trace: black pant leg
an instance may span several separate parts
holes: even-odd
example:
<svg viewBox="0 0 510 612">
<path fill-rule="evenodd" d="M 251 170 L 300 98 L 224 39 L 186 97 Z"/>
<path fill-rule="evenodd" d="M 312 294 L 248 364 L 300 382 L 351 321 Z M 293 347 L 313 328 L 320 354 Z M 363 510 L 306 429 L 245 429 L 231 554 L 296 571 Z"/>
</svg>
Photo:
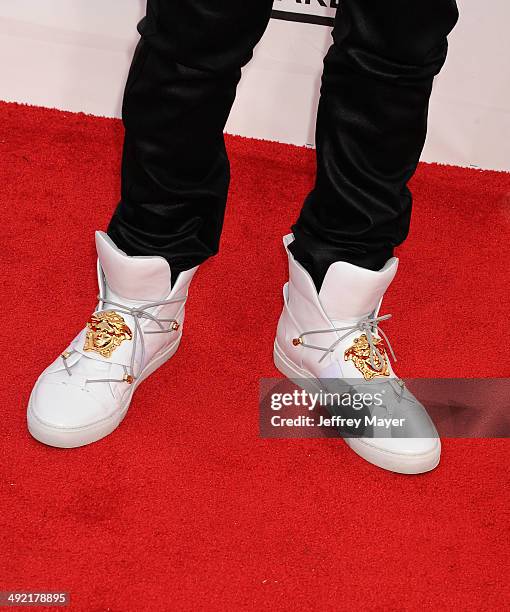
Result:
<svg viewBox="0 0 510 612">
<path fill-rule="evenodd" d="M 315 186 L 305 202 L 299 218 L 293 228 L 295 239 L 291 246 L 292 253 L 308 269 L 319 289 L 330 263 L 341 260 L 375 270 L 380 269 L 408 234 L 411 211 L 411 196 L 407 183 L 415 171 L 426 135 L 428 105 L 433 78 L 440 70 L 446 58 L 448 34 L 456 23 L 458 16 L 455 0 L 343 0 L 337 12 L 332 45 L 325 58 L 316 131 L 317 174 Z"/>
<path fill-rule="evenodd" d="M 123 108 L 125 140 L 123 153 L 121 199 L 108 228 L 108 233 L 117 245 L 129 255 L 160 255 L 168 260 L 175 275 L 202 262 L 218 250 L 229 181 L 229 165 L 223 138 L 223 130 L 233 102 L 242 67 L 251 59 L 253 49 L 269 22 L 272 0 L 148 0 L 146 16 L 139 25 L 141 39 L 135 53 L 124 95 Z"/>
</svg>

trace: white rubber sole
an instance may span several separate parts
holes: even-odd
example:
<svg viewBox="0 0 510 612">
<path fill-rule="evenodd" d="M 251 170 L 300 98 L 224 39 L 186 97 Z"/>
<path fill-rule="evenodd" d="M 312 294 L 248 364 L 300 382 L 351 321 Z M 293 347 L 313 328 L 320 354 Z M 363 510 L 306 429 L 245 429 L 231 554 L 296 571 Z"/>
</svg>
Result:
<svg viewBox="0 0 510 612">
<path fill-rule="evenodd" d="M 357 454 L 370 463 L 386 470 L 404 474 L 421 474 L 432 470 L 439 464 L 441 451 L 441 440 L 437 437 L 437 445 L 430 451 L 425 454 L 401 454 L 385 450 L 378 447 L 373 443 L 375 439 L 371 438 L 343 438 L 346 444 Z M 309 372 L 300 368 L 285 355 L 275 339 L 274 348 L 274 362 L 277 369 L 286 377 L 293 380 L 301 387 L 311 393 L 317 393 L 323 389 L 319 380 Z"/>
<path fill-rule="evenodd" d="M 75 448 L 95 442 L 109 435 L 118 427 L 125 417 L 135 391 L 142 382 L 175 354 L 179 346 L 181 338 L 180 338 L 163 352 L 152 359 L 146 366 L 132 385 L 129 393 L 117 411 L 105 419 L 83 427 L 69 428 L 63 428 L 52 426 L 40 420 L 34 413 L 32 409 L 32 393 L 30 397 L 27 413 L 27 423 L 30 434 L 38 441 L 50 446 L 61 448 Z"/>
</svg>

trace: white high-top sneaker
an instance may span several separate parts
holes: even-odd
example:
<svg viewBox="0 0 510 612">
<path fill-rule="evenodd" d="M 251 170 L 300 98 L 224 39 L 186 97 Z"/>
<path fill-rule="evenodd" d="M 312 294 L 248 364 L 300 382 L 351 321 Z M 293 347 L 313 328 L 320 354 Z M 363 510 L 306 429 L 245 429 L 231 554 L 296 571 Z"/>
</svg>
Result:
<svg viewBox="0 0 510 612">
<path fill-rule="evenodd" d="M 185 303 L 190 283 L 197 268 L 180 273 L 173 287 L 169 263 L 162 257 L 128 256 L 117 248 L 110 238 L 103 232 L 95 232 L 98 261 L 99 304 L 85 327 L 58 358 L 41 374 L 30 396 L 27 417 L 29 431 L 37 440 L 52 446 L 67 448 L 82 446 L 101 439 L 115 430 L 125 416 L 134 392 L 139 384 L 175 353 L 181 340 Z"/>
<path fill-rule="evenodd" d="M 362 410 L 369 426 L 354 437 L 344 436 L 345 441 L 355 452 L 368 461 L 387 470 L 411 474 L 432 470 L 439 463 L 441 447 L 437 432 L 425 409 L 409 391 L 393 371 L 382 336 L 390 344 L 378 324 L 389 316 L 378 315 L 384 293 L 392 281 L 397 271 L 398 259 L 392 257 L 380 271 L 373 271 L 340 261 L 330 265 L 318 295 L 310 274 L 296 261 L 288 248 L 294 237 L 289 235 L 283 238 L 289 261 L 289 281 L 284 287 L 284 308 L 279 321 L 274 348 L 275 365 L 285 375 L 310 392 L 329 392 L 349 388 L 351 392 L 368 393 L 380 399 L 378 403 Z"/>
</svg>

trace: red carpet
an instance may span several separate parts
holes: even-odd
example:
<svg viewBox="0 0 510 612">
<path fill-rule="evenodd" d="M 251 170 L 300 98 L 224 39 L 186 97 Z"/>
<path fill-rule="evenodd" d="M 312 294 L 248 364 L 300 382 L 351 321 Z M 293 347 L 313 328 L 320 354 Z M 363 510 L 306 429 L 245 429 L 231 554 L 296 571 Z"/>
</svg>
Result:
<svg viewBox="0 0 510 612">
<path fill-rule="evenodd" d="M 286 269 L 280 238 L 294 220 L 313 177 L 313 151 L 241 138 L 229 138 L 233 178 L 221 254 L 200 269 L 189 302 L 185 339 L 176 357 L 141 387 L 121 428 L 112 436 L 89 447 L 68 451 L 47 448 L 31 439 L 25 430 L 25 408 L 34 379 L 83 325 L 95 304 L 96 287 L 93 230 L 105 228 L 117 198 L 122 128 L 118 121 L 6 104 L 0 104 L 0 190 L 2 202 L 2 281 L 1 490 L 0 589 L 70 591 L 73 609 L 87 611 L 258 610 L 503 610 L 508 603 L 509 443 L 504 440 L 445 440 L 442 464 L 435 472 L 415 478 L 386 473 L 364 462 L 337 440 L 260 440 L 258 433 L 258 377 L 277 375 L 272 362 L 272 344 Z M 409 241 L 400 250 L 402 268 L 383 310 L 395 316 L 385 327 L 398 356 L 401 376 L 510 377 L 508 327 L 509 296 L 510 174 L 422 164 L 413 182 L 415 212 Z"/>
</svg>

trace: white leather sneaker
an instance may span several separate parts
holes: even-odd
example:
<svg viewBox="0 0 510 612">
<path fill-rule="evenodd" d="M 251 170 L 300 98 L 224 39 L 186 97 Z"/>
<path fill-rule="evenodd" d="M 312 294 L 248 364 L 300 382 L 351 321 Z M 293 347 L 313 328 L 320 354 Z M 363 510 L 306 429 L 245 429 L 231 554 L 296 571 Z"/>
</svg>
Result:
<svg viewBox="0 0 510 612">
<path fill-rule="evenodd" d="M 440 458 L 441 444 L 435 427 L 424 408 L 395 374 L 389 360 L 385 343 L 392 354 L 388 339 L 378 325 L 390 316 L 379 316 L 379 309 L 385 292 L 396 274 L 399 259 L 392 257 L 380 271 L 372 271 L 344 262 L 335 262 L 329 268 L 318 295 L 310 274 L 294 259 L 287 247 L 293 241 L 293 235 L 283 238 L 289 261 L 289 281 L 284 287 L 284 308 L 279 321 L 274 348 L 275 366 L 286 376 L 312 393 L 337 391 L 343 389 L 380 396 L 381 403 L 364 409 L 365 427 L 354 437 L 344 436 L 345 442 L 359 455 L 371 463 L 388 470 L 410 474 L 425 472 L 437 467 Z"/>
<path fill-rule="evenodd" d="M 130 257 L 118 249 L 104 232 L 95 232 L 98 261 L 99 304 L 85 327 L 58 358 L 41 374 L 32 391 L 27 412 L 28 429 L 34 438 L 48 445 L 66 448 L 82 446 L 101 439 L 115 430 L 127 413 L 134 391 L 143 380 L 174 355 L 181 340 L 185 304 L 190 283 L 197 268 L 180 273 L 173 287 L 169 263 L 161 257 Z"/>
</svg>

